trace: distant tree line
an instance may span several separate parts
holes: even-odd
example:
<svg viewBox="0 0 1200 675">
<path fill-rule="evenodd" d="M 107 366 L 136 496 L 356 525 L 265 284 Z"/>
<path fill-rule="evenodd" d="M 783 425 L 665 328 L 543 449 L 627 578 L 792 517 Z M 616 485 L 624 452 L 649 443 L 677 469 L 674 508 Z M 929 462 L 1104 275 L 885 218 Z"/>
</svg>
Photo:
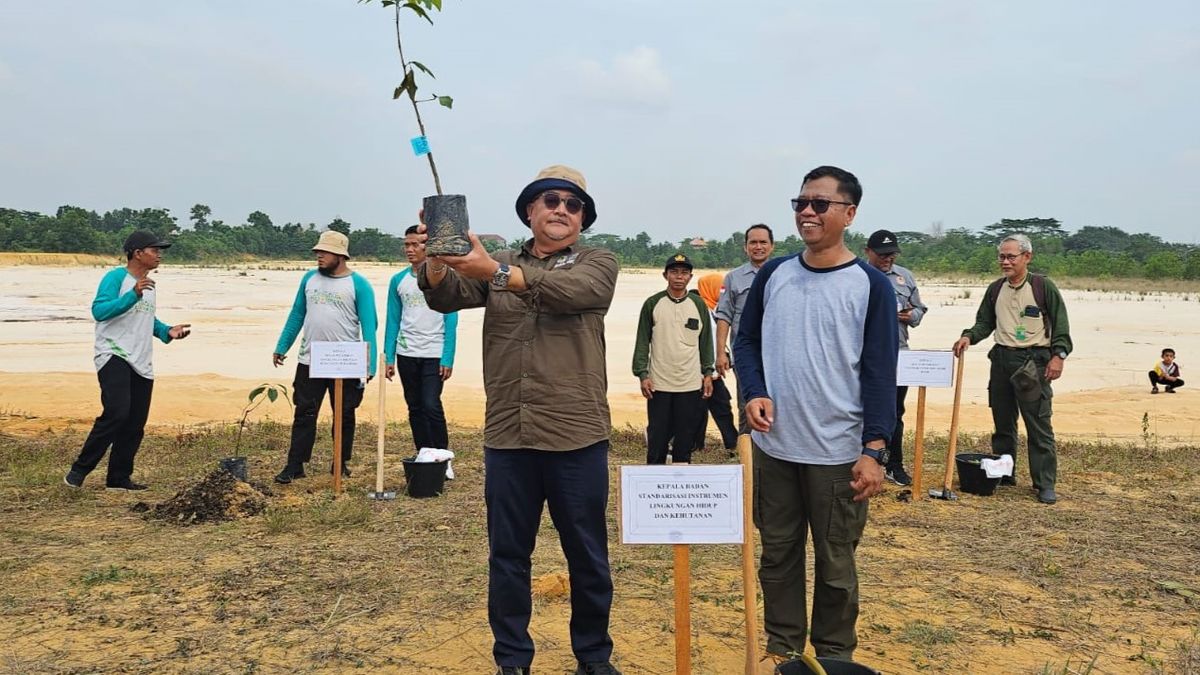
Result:
<svg viewBox="0 0 1200 675">
<path fill-rule="evenodd" d="M 124 238 L 135 229 L 149 229 L 173 242 L 169 260 L 184 262 L 209 262 L 260 259 L 308 259 L 321 230 L 332 229 L 351 235 L 352 225 L 338 217 L 320 228 L 313 223 L 275 225 L 267 214 L 257 210 L 235 225 L 212 219 L 210 207 L 198 203 L 191 208 L 186 228 L 166 208 L 118 209 L 101 214 L 74 206 L 61 206 L 54 215 L 0 208 L 0 251 L 85 253 L 111 255 L 119 252 Z M 1058 220 L 1051 218 L 1005 219 L 976 231 L 965 228 L 944 229 L 936 222 L 928 232 L 895 231 L 902 247 L 900 263 L 924 274 L 988 275 L 997 273 L 996 244 L 1004 234 L 1020 232 L 1034 241 L 1035 256 L 1031 268 L 1053 276 L 1136 277 L 1155 279 L 1200 279 L 1200 247 L 1166 242 L 1148 233 L 1129 234 L 1117 227 L 1088 226 L 1068 234 Z M 586 244 L 612 249 L 623 266 L 658 267 L 673 253 L 686 252 L 700 268 L 730 268 L 744 263 L 744 233 L 739 230 L 724 240 L 655 242 L 646 231 L 630 238 L 607 233 L 584 236 Z M 353 230 L 352 249 L 357 259 L 403 261 L 403 237 L 369 227 Z M 805 246 L 790 226 L 787 233 L 777 231 L 775 256 L 800 252 Z M 861 255 L 868 232 L 853 230 L 847 233 L 847 244 Z M 490 251 L 499 247 L 497 243 L 486 242 Z M 510 242 L 509 247 L 520 247 L 521 241 Z"/>
</svg>

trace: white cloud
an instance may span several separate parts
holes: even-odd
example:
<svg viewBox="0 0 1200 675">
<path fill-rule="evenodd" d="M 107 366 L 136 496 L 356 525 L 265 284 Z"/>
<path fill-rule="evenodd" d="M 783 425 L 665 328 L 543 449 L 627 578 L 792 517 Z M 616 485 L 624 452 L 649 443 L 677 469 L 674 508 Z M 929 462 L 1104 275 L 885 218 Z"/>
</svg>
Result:
<svg viewBox="0 0 1200 675">
<path fill-rule="evenodd" d="M 616 55 L 609 66 L 593 60 L 584 60 L 577 65 L 576 72 L 583 96 L 589 99 L 628 107 L 660 109 L 668 105 L 672 89 L 670 78 L 664 70 L 657 50 L 642 45 L 627 52 Z"/>
</svg>

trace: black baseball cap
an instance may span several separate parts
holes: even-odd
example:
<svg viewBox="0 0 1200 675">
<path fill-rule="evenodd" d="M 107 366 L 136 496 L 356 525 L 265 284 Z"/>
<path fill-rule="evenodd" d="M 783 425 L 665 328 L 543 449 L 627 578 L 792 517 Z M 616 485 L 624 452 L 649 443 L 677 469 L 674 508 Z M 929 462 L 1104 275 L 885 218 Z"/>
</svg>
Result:
<svg viewBox="0 0 1200 675">
<path fill-rule="evenodd" d="M 690 270 L 694 270 L 694 265 L 688 257 L 682 253 L 678 253 L 668 258 L 664 267 L 664 272 L 674 267 L 685 267 Z"/>
<path fill-rule="evenodd" d="M 886 230 L 877 230 L 870 235 L 866 247 L 879 254 L 899 253 L 900 249 L 896 235 L 890 231 Z"/>
<path fill-rule="evenodd" d="M 153 247 L 163 249 L 169 248 L 171 244 L 161 239 L 151 231 L 145 230 L 137 230 L 129 235 L 124 242 L 124 251 L 128 254 L 140 249 L 149 248 Z"/>
</svg>

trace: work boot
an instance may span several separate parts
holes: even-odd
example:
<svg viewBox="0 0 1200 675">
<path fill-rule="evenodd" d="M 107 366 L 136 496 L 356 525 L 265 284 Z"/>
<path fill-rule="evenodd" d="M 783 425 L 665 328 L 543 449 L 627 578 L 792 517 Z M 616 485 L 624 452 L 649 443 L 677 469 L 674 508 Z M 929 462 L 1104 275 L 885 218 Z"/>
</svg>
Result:
<svg viewBox="0 0 1200 675">
<path fill-rule="evenodd" d="M 1044 504 L 1055 504 L 1057 500 L 1056 494 L 1054 488 L 1042 488 L 1038 493 L 1037 497 L 1038 501 Z"/>
<path fill-rule="evenodd" d="M 614 667 L 611 663 L 607 662 L 597 662 L 579 663 L 574 675 L 621 675 L 620 671 Z"/>
<path fill-rule="evenodd" d="M 295 479 L 306 477 L 303 466 L 295 467 L 289 464 L 275 476 L 274 481 L 280 484 L 289 484 Z"/>
</svg>

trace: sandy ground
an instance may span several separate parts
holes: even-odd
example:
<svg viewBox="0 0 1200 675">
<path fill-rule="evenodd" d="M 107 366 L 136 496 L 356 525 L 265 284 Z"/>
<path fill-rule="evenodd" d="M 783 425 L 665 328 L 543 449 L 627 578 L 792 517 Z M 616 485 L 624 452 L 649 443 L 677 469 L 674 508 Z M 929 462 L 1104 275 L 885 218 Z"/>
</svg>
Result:
<svg viewBox="0 0 1200 675">
<path fill-rule="evenodd" d="M 162 321 L 193 324 L 193 335 L 185 341 L 156 347 L 156 387 L 151 419 L 152 425 L 188 425 L 236 420 L 250 388 L 265 381 L 291 383 L 293 367 L 273 368 L 269 358 L 307 262 L 213 268 L 167 266 L 156 272 Z M 1150 396 L 1144 377 L 1165 344 L 1177 349 L 1186 380 L 1200 334 L 1197 293 L 1154 293 L 1065 290 L 1076 348 L 1055 388 L 1055 427 L 1060 434 L 1115 439 L 1141 439 L 1146 414 L 1150 432 L 1167 441 L 1197 442 L 1200 401 L 1189 387 L 1172 396 Z M 107 268 L 97 260 L 73 259 L 74 265 L 50 265 L 52 258 L 23 259 L 18 253 L 0 257 L 0 404 L 0 411 L 20 420 L 5 427 L 33 431 L 87 423 L 99 412 L 98 390 L 91 359 L 93 327 L 89 309 L 96 285 Z M 615 299 L 607 320 L 609 393 L 614 425 L 644 425 L 645 409 L 630 367 L 639 304 L 665 284 L 657 271 L 625 270 L 620 276 Z M 914 349 L 946 349 L 973 319 L 984 286 L 922 280 L 921 293 L 930 310 L 923 324 L 910 333 Z M 448 418 L 458 424 L 477 425 L 482 422 L 481 310 L 460 313 L 457 359 L 444 396 Z M 968 351 L 962 398 L 962 430 L 987 431 L 992 427 L 986 399 L 988 340 Z M 927 430 L 944 433 L 950 427 L 952 389 L 928 390 Z M 374 286 L 382 324 L 387 281 L 400 267 L 381 264 L 355 264 Z M 393 381 L 387 391 L 387 417 L 393 421 L 405 418 L 401 389 Z M 365 420 L 377 418 L 377 379 L 361 411 Z M 291 414 L 283 404 L 261 407 L 262 416 L 285 419 Z M 917 395 L 910 392 L 907 422 L 913 428 Z"/>
</svg>

